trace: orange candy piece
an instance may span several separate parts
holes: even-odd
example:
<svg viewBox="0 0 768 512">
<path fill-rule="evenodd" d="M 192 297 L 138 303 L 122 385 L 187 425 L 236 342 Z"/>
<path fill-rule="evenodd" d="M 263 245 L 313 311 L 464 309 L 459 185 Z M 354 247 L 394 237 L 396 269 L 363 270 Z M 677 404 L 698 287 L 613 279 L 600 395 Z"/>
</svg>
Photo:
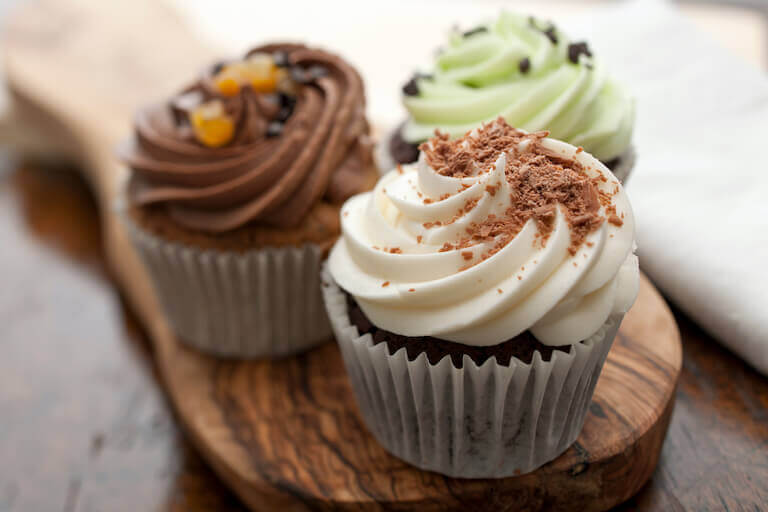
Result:
<svg viewBox="0 0 768 512">
<path fill-rule="evenodd" d="M 250 84 L 253 89 L 257 92 L 266 93 L 270 93 L 275 91 L 276 87 L 276 79 L 272 76 L 267 77 L 258 77 L 251 79 Z"/>
<path fill-rule="evenodd" d="M 239 94 L 240 90 L 240 86 L 237 80 L 231 77 L 226 76 L 220 78 L 215 81 L 216 85 L 219 91 L 222 95 L 230 97 Z"/>
<path fill-rule="evenodd" d="M 223 103 L 219 100 L 213 100 L 200 105 L 189 114 L 191 124 L 195 137 L 199 142 L 208 147 L 220 147 L 225 145 L 231 141 L 234 135 L 234 121 L 225 111 Z"/>
<path fill-rule="evenodd" d="M 292 80 L 288 71 L 284 68 L 278 68 L 275 73 L 275 79 L 276 83 L 275 87 L 278 91 L 292 96 L 296 96 L 298 92 L 297 89 L 297 84 Z"/>
<path fill-rule="evenodd" d="M 234 96 L 240 92 L 240 87 L 244 85 L 250 85 L 254 91 L 261 93 L 271 93 L 276 91 L 280 80 L 284 79 L 285 71 L 277 67 L 271 54 L 257 53 L 242 61 L 232 63 L 226 66 L 214 77 L 214 81 L 220 93 L 225 96 Z"/>
</svg>

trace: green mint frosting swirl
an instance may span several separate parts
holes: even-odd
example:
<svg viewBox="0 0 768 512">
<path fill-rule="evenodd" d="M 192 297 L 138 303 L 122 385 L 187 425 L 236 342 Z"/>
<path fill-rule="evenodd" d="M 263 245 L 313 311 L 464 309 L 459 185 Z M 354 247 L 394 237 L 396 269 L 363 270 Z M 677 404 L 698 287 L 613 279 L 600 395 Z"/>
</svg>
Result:
<svg viewBox="0 0 768 512">
<path fill-rule="evenodd" d="M 404 88 L 404 104 L 411 115 L 401 134 L 406 141 L 415 143 L 428 139 L 437 128 L 455 137 L 501 115 L 513 126 L 529 131 L 548 130 L 551 137 L 582 147 L 600 160 L 607 161 L 619 156 L 629 145 L 634 123 L 634 101 L 619 84 L 607 76 L 599 59 L 594 59 L 585 44 L 571 42 L 552 25 L 529 17 L 503 11 L 494 22 L 465 33 L 454 31 L 447 46 L 436 59 L 434 71 L 429 75 L 420 75 Z"/>
</svg>

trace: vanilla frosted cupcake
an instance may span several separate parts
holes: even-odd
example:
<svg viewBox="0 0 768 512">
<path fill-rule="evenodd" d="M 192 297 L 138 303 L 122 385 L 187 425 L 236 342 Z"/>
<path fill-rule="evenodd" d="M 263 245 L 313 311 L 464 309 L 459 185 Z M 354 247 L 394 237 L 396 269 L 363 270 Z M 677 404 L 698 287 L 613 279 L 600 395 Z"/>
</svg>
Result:
<svg viewBox="0 0 768 512">
<path fill-rule="evenodd" d="M 634 222 L 630 205 L 620 182 L 597 159 L 572 145 L 516 130 L 500 118 L 456 140 L 440 134 L 424 144 L 417 164 L 401 166 L 382 177 L 373 191 L 353 197 L 342 208 L 342 236 L 332 250 L 323 278 L 326 305 L 366 424 L 388 451 L 419 467 L 458 477 L 503 477 L 531 471 L 562 453 L 578 436 L 598 375 L 625 312 L 636 299 L 639 275 L 634 249 Z"/>
<path fill-rule="evenodd" d="M 552 137 L 583 148 L 608 166 L 621 181 L 625 180 L 634 163 L 634 154 L 630 146 L 634 122 L 634 101 L 620 85 L 608 75 L 604 66 L 585 42 L 571 42 L 554 24 L 523 15 L 503 11 L 496 20 L 465 32 L 454 30 L 447 44 L 436 56 L 433 69 L 425 74 L 417 74 L 403 86 L 403 103 L 409 114 L 408 120 L 389 138 L 387 149 L 394 160 L 401 163 L 414 161 L 418 154 L 417 146 L 438 129 L 455 137 L 501 115 L 512 125 L 528 131 L 548 130 Z"/>
<path fill-rule="evenodd" d="M 295 44 L 274 44 L 256 48 L 242 58 L 211 65 L 192 84 L 164 102 L 141 109 L 136 116 L 133 137 L 120 152 L 132 171 L 126 193 L 124 215 L 132 240 L 146 264 L 167 317 L 182 342 L 212 354 L 241 357 L 274 357 L 300 352 L 331 338 L 330 326 L 323 307 L 318 276 L 320 264 L 340 232 L 339 209 L 344 200 L 373 186 L 377 177 L 372 158 L 362 81 L 353 67 L 339 57 L 326 51 Z"/>
</svg>

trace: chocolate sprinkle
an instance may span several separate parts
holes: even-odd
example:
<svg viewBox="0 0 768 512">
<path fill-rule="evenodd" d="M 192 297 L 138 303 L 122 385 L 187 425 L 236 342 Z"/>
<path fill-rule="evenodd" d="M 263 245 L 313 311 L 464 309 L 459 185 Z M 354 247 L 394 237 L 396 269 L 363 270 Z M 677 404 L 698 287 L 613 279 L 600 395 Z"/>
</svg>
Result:
<svg viewBox="0 0 768 512">
<path fill-rule="evenodd" d="M 308 68 L 295 67 L 291 68 L 291 78 L 296 82 L 302 84 L 307 84 L 317 80 L 328 75 L 328 71 L 325 67 L 318 65 L 314 65 Z"/>
<path fill-rule="evenodd" d="M 403 85 L 402 90 L 403 94 L 407 96 L 417 96 L 419 93 L 419 89 L 417 83 L 417 76 L 414 76 L 407 82 Z"/>
<path fill-rule="evenodd" d="M 544 29 L 540 28 L 537 23 L 534 17 L 530 16 L 528 19 L 529 25 L 533 28 L 543 33 L 551 42 L 551 43 L 556 45 L 558 43 L 558 39 L 556 33 L 556 29 L 555 25 L 551 23 Z"/>
<path fill-rule="evenodd" d="M 479 26 L 464 32 L 463 35 L 464 38 L 470 37 L 476 34 L 481 33 L 488 32 L 488 28 L 484 26 Z"/>
<path fill-rule="evenodd" d="M 460 178 L 474 175 L 489 168 L 503 151 L 508 155 L 505 172 L 510 189 L 512 206 L 505 211 L 503 216 L 489 216 L 487 220 L 471 224 L 466 230 L 468 237 L 444 246 L 446 250 L 466 248 L 481 242 L 494 243 L 493 248 L 481 258 L 485 259 L 499 250 L 516 235 L 528 220 L 534 219 L 544 245 L 552 230 L 556 205 L 562 205 L 571 231 L 570 254 L 575 254 L 588 235 L 600 226 L 605 219 L 599 212 L 601 201 L 599 190 L 582 165 L 577 160 L 564 158 L 551 154 L 541 146 L 541 140 L 549 133 L 541 132 L 526 134 L 510 126 L 502 117 L 494 121 L 483 125 L 473 134 L 469 132 L 462 138 L 451 140 L 447 134 L 436 132 L 436 136 L 420 146 L 427 162 L 438 174 Z M 615 208 L 610 203 L 610 197 L 606 197 L 606 212 L 615 214 Z M 523 140 L 529 141 L 524 152 L 517 149 Z"/>
<path fill-rule="evenodd" d="M 554 25 L 550 25 L 547 29 L 542 32 L 548 37 L 551 42 L 551 43 L 556 45 L 558 43 L 558 39 L 556 34 Z"/>
<path fill-rule="evenodd" d="M 292 110 L 296 102 L 296 97 L 281 92 L 278 95 L 278 100 L 281 107 L 290 107 Z"/>
<path fill-rule="evenodd" d="M 223 61 L 219 61 L 212 66 L 211 70 L 211 74 L 214 75 L 218 74 L 224 67 L 227 64 Z"/>
<path fill-rule="evenodd" d="M 519 61 L 519 68 L 520 72 L 524 74 L 528 72 L 530 69 L 531 63 L 530 65 L 530 60 L 527 56 Z"/>
<path fill-rule="evenodd" d="M 295 97 L 293 97 L 283 93 L 278 93 L 278 100 L 280 107 L 277 114 L 275 118 L 276 121 L 283 123 L 292 115 L 296 101 Z"/>
<path fill-rule="evenodd" d="M 585 55 L 590 58 L 592 55 L 591 51 L 590 51 L 586 42 L 578 42 L 569 44 L 567 50 L 568 58 L 572 63 L 577 64 L 579 60 L 580 55 Z"/>
<path fill-rule="evenodd" d="M 288 53 L 281 51 L 275 51 L 272 55 L 275 66 L 279 68 L 286 68 L 290 66 L 290 62 L 288 58 Z"/>
<path fill-rule="evenodd" d="M 275 137 L 281 135 L 283 128 L 283 123 L 278 121 L 273 121 L 268 124 L 267 128 L 266 137 Z"/>
<path fill-rule="evenodd" d="M 316 80 L 323 77 L 328 76 L 329 73 L 327 68 L 319 65 L 312 65 L 307 71 L 308 75 L 310 76 L 312 80 Z"/>
<path fill-rule="evenodd" d="M 275 116 L 275 121 L 277 121 L 281 123 L 283 123 L 289 119 L 292 114 L 293 109 L 290 107 L 282 107 L 278 112 L 276 118 Z"/>
<path fill-rule="evenodd" d="M 305 84 L 310 83 L 311 79 L 306 69 L 299 67 L 291 67 L 290 70 L 291 79 L 296 82 L 300 84 Z"/>
<path fill-rule="evenodd" d="M 434 75 L 430 74 L 420 73 L 415 73 L 402 87 L 403 94 L 407 96 L 414 96 L 418 95 L 420 91 L 418 85 L 417 81 L 421 79 L 432 79 Z"/>
</svg>

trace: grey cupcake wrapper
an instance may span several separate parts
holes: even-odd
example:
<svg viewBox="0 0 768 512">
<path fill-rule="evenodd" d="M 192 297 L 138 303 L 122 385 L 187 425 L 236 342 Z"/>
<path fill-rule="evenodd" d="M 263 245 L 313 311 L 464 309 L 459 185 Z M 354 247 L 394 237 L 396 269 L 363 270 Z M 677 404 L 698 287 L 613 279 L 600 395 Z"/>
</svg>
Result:
<svg viewBox="0 0 768 512">
<path fill-rule="evenodd" d="M 331 339 L 332 331 L 322 302 L 319 275 L 324 255 L 319 247 L 310 244 L 302 247 L 266 248 L 241 253 L 201 249 L 161 239 L 138 226 L 125 212 L 120 211 L 130 237 L 149 273 L 164 312 L 174 332 L 186 345 L 212 355 L 237 358 L 259 358 L 282 357 L 302 352 Z"/>
<path fill-rule="evenodd" d="M 622 184 L 624 186 L 626 186 L 635 164 L 637 156 L 634 146 L 630 146 L 619 156 L 620 160 L 618 165 L 611 169 L 613 173 Z"/>
<path fill-rule="evenodd" d="M 455 368 L 447 356 L 435 364 L 429 363 L 424 352 L 410 362 L 403 347 L 391 356 L 385 343 L 374 344 L 371 334 L 361 336 L 350 320 L 345 296 L 324 267 L 322 278 L 325 305 L 348 372 L 360 411 L 369 429 L 388 452 L 419 468 L 461 478 L 502 478 L 530 472 L 563 453 L 578 438 L 602 367 L 624 314 L 613 314 L 598 331 L 584 342 L 573 345 L 569 352 L 553 351 L 550 361 L 544 361 L 537 351 L 529 364 L 513 358 L 509 365 L 501 365 L 492 357 L 479 366 L 465 354 L 462 369 Z"/>
<path fill-rule="evenodd" d="M 378 141 L 374 150 L 374 160 L 381 175 L 385 174 L 395 168 L 396 163 L 389 150 L 389 141 L 398 128 L 384 132 L 386 137 Z M 611 170 L 623 185 L 625 186 L 635 165 L 636 157 L 636 152 L 634 146 L 630 145 L 624 152 L 619 155 L 620 160 L 618 165 Z"/>
</svg>

